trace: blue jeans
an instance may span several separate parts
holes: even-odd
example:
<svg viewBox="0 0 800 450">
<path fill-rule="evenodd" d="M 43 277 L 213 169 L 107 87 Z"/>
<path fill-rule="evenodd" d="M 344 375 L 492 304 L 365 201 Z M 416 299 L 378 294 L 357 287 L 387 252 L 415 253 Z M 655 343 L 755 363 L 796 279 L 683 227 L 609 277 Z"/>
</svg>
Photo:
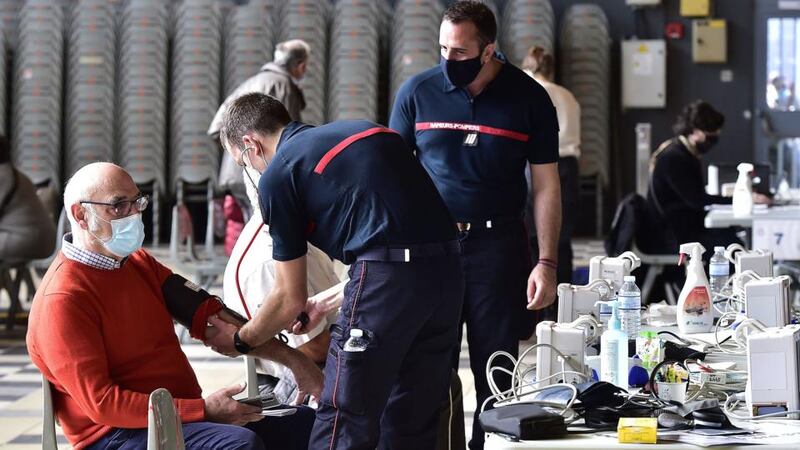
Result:
<svg viewBox="0 0 800 450">
<path fill-rule="evenodd" d="M 260 450 L 271 449 L 282 450 L 287 449 L 306 450 L 308 446 L 308 439 L 314 419 L 314 411 L 306 407 L 300 407 L 295 415 L 278 418 L 269 417 L 243 426 L 230 425 L 207 422 L 183 423 L 183 432 L 186 450 Z M 147 449 L 147 429 L 131 429 L 115 428 L 86 449 L 89 450 L 132 450 Z"/>
</svg>

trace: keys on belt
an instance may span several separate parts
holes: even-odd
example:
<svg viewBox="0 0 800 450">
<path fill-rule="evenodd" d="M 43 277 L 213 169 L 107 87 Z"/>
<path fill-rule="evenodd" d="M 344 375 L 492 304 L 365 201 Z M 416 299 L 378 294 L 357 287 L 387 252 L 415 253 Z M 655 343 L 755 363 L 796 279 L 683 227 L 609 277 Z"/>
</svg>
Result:
<svg viewBox="0 0 800 450">
<path fill-rule="evenodd" d="M 456 225 L 459 231 L 464 232 L 474 230 L 485 229 L 489 229 L 493 228 L 493 222 L 490 220 L 483 222 L 457 222 Z"/>
</svg>

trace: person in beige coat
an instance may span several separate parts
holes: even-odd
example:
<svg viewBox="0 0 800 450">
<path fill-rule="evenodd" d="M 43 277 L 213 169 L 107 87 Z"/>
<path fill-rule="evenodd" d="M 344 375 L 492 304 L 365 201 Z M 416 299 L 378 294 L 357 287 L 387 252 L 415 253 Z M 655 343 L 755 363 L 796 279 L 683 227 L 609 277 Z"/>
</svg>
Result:
<svg viewBox="0 0 800 450">
<path fill-rule="evenodd" d="M 225 100 L 219 108 L 206 134 L 216 142 L 219 142 L 219 134 L 223 114 L 231 102 L 247 93 L 263 93 L 276 98 L 285 106 L 292 120 L 300 121 L 302 111 L 306 105 L 303 93 L 298 83 L 305 75 L 311 50 L 309 45 L 303 40 L 295 39 L 279 43 L 276 47 L 273 61 L 265 64 L 259 71 L 236 88 Z M 241 168 L 236 166 L 227 152 L 223 152 L 222 160 L 218 182 L 219 186 L 232 192 L 243 209 L 249 210 L 244 187 Z M 245 218 L 250 216 L 246 213 Z"/>
</svg>

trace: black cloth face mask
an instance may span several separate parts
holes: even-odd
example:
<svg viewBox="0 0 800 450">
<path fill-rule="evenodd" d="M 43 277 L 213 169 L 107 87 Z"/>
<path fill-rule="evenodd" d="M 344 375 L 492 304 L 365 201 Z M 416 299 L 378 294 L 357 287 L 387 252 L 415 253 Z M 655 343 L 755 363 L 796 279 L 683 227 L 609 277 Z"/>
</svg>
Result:
<svg viewBox="0 0 800 450">
<path fill-rule="evenodd" d="M 470 84 L 478 75 L 482 67 L 480 55 L 474 58 L 465 60 L 450 60 L 440 57 L 440 66 L 444 74 L 450 82 L 450 83 L 459 88 L 463 88 Z"/>
<path fill-rule="evenodd" d="M 712 135 L 706 134 L 704 142 L 699 142 L 694 145 L 700 154 L 706 154 L 718 143 L 719 139 L 719 135 Z"/>
</svg>

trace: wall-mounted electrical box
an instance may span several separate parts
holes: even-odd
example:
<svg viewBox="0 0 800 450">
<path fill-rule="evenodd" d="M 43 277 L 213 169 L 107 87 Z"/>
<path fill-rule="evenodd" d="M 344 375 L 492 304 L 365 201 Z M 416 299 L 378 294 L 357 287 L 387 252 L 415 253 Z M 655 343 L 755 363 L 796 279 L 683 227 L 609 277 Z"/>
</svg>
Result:
<svg viewBox="0 0 800 450">
<path fill-rule="evenodd" d="M 699 20 L 694 20 L 692 26 L 692 46 L 693 62 L 698 63 L 723 63 L 727 62 L 727 24 L 725 19 L 701 19 Z"/>
<path fill-rule="evenodd" d="M 630 40 L 622 42 L 622 107 L 627 108 L 662 108 L 666 106 L 666 44 L 664 40 Z"/>
<path fill-rule="evenodd" d="M 706 17 L 711 15 L 711 0 L 681 0 L 680 5 L 680 15 L 686 17 Z"/>
<path fill-rule="evenodd" d="M 626 4 L 630 6 L 650 6 L 659 5 L 661 2 L 661 0 L 626 0 Z"/>
</svg>

